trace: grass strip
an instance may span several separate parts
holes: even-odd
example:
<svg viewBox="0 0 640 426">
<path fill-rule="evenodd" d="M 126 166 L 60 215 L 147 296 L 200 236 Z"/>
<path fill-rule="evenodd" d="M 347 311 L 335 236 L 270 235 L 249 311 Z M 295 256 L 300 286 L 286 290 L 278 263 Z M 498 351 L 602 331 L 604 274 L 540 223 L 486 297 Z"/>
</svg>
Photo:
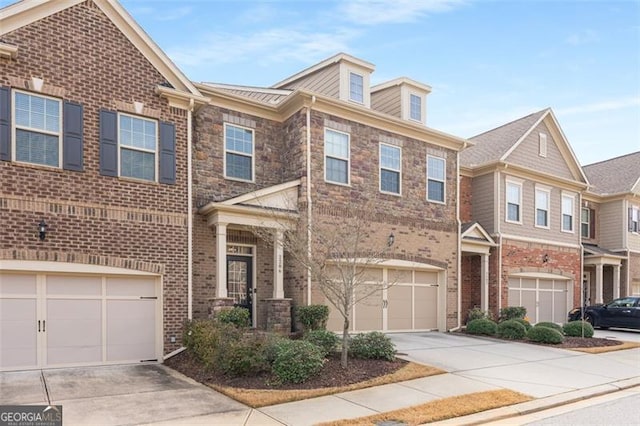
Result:
<svg viewBox="0 0 640 426">
<path fill-rule="evenodd" d="M 258 408 L 278 404 L 345 392 L 376 386 L 410 380 L 445 373 L 443 370 L 433 367 L 417 364 L 411 362 L 393 373 L 375 378 L 370 380 L 346 386 L 338 387 L 314 389 L 295 389 L 285 390 L 263 389 L 243 389 L 213 384 L 209 383 L 208 386 L 228 396 L 253 408 Z"/>
<path fill-rule="evenodd" d="M 468 415 L 492 409 L 503 407 L 532 400 L 533 398 L 526 395 L 509 390 L 495 390 L 474 393 L 446 398 L 419 405 L 375 415 L 351 419 L 347 419 L 331 422 L 321 423 L 321 426 L 347 426 L 376 425 L 386 421 L 391 422 L 400 422 L 407 425 L 419 425 Z"/>
<path fill-rule="evenodd" d="M 640 342 L 625 342 L 621 343 L 623 344 L 612 346 L 604 346 L 581 348 L 571 348 L 571 350 L 593 354 L 597 354 L 628 349 L 636 348 L 640 347 Z"/>
</svg>

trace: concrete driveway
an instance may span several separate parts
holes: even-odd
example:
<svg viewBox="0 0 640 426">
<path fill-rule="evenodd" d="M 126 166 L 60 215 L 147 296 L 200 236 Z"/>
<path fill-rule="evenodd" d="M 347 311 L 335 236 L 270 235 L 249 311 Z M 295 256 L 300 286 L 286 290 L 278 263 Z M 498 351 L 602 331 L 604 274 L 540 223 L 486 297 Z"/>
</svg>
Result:
<svg viewBox="0 0 640 426">
<path fill-rule="evenodd" d="M 114 425 L 160 423 L 177 424 L 261 424 L 258 418 L 261 414 L 164 366 L 152 364 L 58 369 L 0 373 L 0 405 L 63 405 L 63 421 L 65 425 Z"/>
</svg>

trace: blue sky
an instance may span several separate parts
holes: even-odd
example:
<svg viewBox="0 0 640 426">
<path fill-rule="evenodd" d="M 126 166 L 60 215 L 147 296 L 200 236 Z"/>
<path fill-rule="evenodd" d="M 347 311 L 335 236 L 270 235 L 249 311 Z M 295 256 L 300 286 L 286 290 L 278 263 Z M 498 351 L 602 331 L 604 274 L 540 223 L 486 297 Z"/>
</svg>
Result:
<svg viewBox="0 0 640 426">
<path fill-rule="evenodd" d="M 433 87 L 427 101 L 427 125 L 433 128 L 464 137 L 469 137 L 547 107 L 552 109 L 582 165 L 640 150 L 640 0 L 606 1 L 505 0 L 501 1 L 445 0 L 274 0 L 266 1 L 230 0 L 121 0 L 122 4 L 191 80 L 246 85 L 269 86 L 338 52 L 345 52 L 375 64 L 372 85 L 404 75 Z"/>
</svg>

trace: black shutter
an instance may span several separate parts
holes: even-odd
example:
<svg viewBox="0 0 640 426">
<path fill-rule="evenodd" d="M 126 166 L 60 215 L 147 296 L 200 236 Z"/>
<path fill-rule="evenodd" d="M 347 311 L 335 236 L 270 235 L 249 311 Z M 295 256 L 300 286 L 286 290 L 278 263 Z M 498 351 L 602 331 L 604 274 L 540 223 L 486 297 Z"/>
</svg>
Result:
<svg viewBox="0 0 640 426">
<path fill-rule="evenodd" d="M 81 104 L 68 101 L 64 101 L 63 126 L 64 131 L 63 140 L 63 168 L 67 170 L 79 171 L 83 171 L 83 107 Z"/>
<path fill-rule="evenodd" d="M 117 112 L 101 109 L 100 112 L 100 174 L 107 176 L 117 176 L 118 170 L 117 164 L 118 152 L 117 129 Z"/>
<path fill-rule="evenodd" d="M 165 184 L 176 184 L 176 158 L 175 135 L 175 128 L 174 124 L 165 122 L 160 122 L 160 130 L 159 135 L 160 139 L 159 162 L 159 182 Z"/>
<path fill-rule="evenodd" d="M 634 208 L 630 207 L 628 209 L 628 230 L 629 232 L 633 232 L 634 231 L 633 216 L 633 209 Z"/>
<path fill-rule="evenodd" d="M 11 104 L 10 97 L 11 93 L 9 87 L 0 87 L 0 160 L 7 161 L 11 161 L 11 142 L 10 138 L 11 132 Z"/>
<path fill-rule="evenodd" d="M 589 235 L 591 239 L 595 239 L 596 237 L 596 213 L 594 209 L 589 209 Z"/>
</svg>

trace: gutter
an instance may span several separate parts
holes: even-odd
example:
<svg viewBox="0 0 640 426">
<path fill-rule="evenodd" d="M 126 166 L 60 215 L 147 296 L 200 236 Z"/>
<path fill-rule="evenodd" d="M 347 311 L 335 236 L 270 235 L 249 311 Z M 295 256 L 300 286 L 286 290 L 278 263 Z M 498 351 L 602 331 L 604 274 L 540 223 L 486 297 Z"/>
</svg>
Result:
<svg viewBox="0 0 640 426">
<path fill-rule="evenodd" d="M 462 283 L 461 276 L 461 270 L 462 240 L 461 242 L 462 233 L 461 229 L 462 223 L 460 217 L 460 150 L 456 154 L 456 185 L 457 187 L 456 192 L 457 196 L 456 209 L 456 218 L 458 230 L 457 247 L 457 260 L 456 258 L 457 269 L 457 326 L 447 331 L 454 332 L 460 330 L 462 327 L 462 317 L 461 313 L 462 305 L 462 291 L 461 287 Z M 463 151 L 467 144 L 465 143 L 462 148 Z"/>
</svg>

